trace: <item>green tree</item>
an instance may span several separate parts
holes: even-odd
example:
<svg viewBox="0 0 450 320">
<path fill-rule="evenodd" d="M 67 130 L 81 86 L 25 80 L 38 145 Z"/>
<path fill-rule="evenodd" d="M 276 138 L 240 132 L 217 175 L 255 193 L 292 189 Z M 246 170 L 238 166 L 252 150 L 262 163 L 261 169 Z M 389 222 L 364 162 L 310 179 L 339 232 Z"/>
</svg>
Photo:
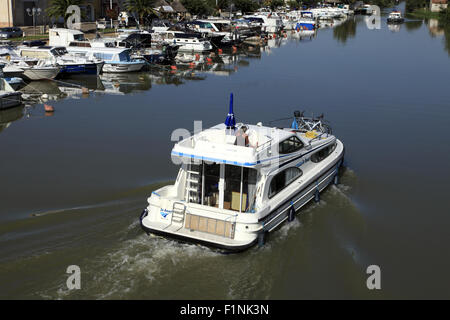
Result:
<svg viewBox="0 0 450 320">
<path fill-rule="evenodd" d="M 69 6 L 74 5 L 80 6 L 82 4 L 83 0 L 51 0 L 50 6 L 47 8 L 46 12 L 49 17 L 57 19 L 62 16 L 64 19 L 65 24 L 67 20 L 72 14 L 73 13 L 67 13 L 67 10 Z"/>
<path fill-rule="evenodd" d="M 429 0 L 406 0 L 405 11 L 408 13 L 410 13 L 414 11 L 415 10 L 420 9 L 426 7 L 428 7 L 429 3 Z"/>
<path fill-rule="evenodd" d="M 190 13 L 194 15 L 201 16 L 205 16 L 211 14 L 214 10 L 212 6 L 205 0 L 181 0 L 182 3 L 188 11 Z"/>
<path fill-rule="evenodd" d="M 234 3 L 236 9 L 239 10 L 243 13 L 247 13 L 256 11 L 259 7 L 259 5 L 256 1 L 252 0 L 233 0 L 233 4 Z"/>
<path fill-rule="evenodd" d="M 271 0 L 270 2 L 270 6 L 271 10 L 275 10 L 277 8 L 281 6 L 284 6 L 284 0 Z"/>
<path fill-rule="evenodd" d="M 355 37 L 356 33 L 356 21 L 353 19 L 348 19 L 347 21 L 333 28 L 333 36 L 337 41 L 342 43 L 344 44 L 346 43 L 348 38 L 352 38 Z"/>
<path fill-rule="evenodd" d="M 299 9 L 300 7 L 299 2 L 298 2 L 294 0 L 290 0 L 286 3 L 289 5 L 290 9 Z"/>
<path fill-rule="evenodd" d="M 311 7 L 317 4 L 320 1 L 314 0 L 305 0 L 301 1 L 301 4 L 302 6 Z"/>
<path fill-rule="evenodd" d="M 439 20 L 440 24 L 446 25 L 450 25 L 450 9 L 449 7 L 445 9 L 440 11 L 439 14 Z"/>
<path fill-rule="evenodd" d="M 156 15 L 157 17 L 158 13 L 153 9 L 154 1 L 155 0 L 127 0 L 125 3 L 125 7 L 127 11 L 134 14 L 138 17 L 138 21 L 139 25 L 143 24 L 144 18 L 148 16 Z"/>
</svg>

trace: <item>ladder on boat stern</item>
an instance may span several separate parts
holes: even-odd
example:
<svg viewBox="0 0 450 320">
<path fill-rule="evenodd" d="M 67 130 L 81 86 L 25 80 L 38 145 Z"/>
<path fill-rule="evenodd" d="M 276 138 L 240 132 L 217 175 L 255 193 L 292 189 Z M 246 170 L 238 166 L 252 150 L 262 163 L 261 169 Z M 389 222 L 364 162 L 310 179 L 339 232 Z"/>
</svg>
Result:
<svg viewBox="0 0 450 320">
<path fill-rule="evenodd" d="M 199 189 L 201 185 L 201 174 L 200 170 L 201 166 L 197 164 L 189 163 L 191 164 L 188 164 L 186 184 L 186 194 L 185 198 L 188 203 L 199 203 L 200 195 L 200 191 Z"/>
<path fill-rule="evenodd" d="M 172 219 L 172 223 L 174 222 L 183 224 L 185 218 L 185 214 L 186 208 L 185 204 L 180 202 L 174 202 L 173 204 Z"/>
</svg>

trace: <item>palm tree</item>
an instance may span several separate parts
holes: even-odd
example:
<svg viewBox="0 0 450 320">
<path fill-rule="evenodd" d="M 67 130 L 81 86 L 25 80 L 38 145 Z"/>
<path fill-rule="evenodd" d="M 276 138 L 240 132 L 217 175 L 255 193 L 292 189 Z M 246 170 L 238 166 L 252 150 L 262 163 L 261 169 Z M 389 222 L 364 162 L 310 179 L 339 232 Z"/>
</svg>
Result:
<svg viewBox="0 0 450 320">
<path fill-rule="evenodd" d="M 56 19 L 60 17 L 64 17 L 64 20 L 66 24 L 67 19 L 73 14 L 71 13 L 67 13 L 67 10 L 69 6 L 74 5 L 80 6 L 82 4 L 83 0 L 51 0 L 51 4 L 50 5 L 47 9 L 47 15 L 52 18 Z"/>
<path fill-rule="evenodd" d="M 131 13 L 135 14 L 139 17 L 138 22 L 139 25 L 143 22 L 144 16 L 149 15 L 157 15 L 157 13 L 153 8 L 153 7 L 155 0 L 127 0 L 125 4 L 125 8 Z"/>
</svg>

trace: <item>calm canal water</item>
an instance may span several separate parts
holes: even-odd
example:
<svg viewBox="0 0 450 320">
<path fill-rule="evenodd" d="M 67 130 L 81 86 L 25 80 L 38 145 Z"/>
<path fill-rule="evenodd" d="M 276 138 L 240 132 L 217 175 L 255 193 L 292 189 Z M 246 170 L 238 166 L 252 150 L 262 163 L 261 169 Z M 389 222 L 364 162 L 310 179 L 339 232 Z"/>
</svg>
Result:
<svg viewBox="0 0 450 320">
<path fill-rule="evenodd" d="M 380 30 L 369 30 L 361 16 L 337 26 L 321 29 L 314 38 L 300 41 L 293 36 L 268 42 L 270 47 L 253 48 L 232 57 L 226 56 L 196 70 L 159 71 L 79 80 L 83 85 L 98 91 L 83 98 L 76 88 L 53 83 L 32 83 L 32 90 L 47 93 L 50 98 L 68 95 L 66 99 L 48 102 L 57 110 L 53 116 L 45 116 L 42 104 L 0 112 L 0 298 L 77 299 L 195 299 L 414 298 L 450 298 L 449 252 L 450 200 L 448 193 L 450 171 L 449 134 L 450 112 L 450 60 L 446 36 L 428 22 L 408 21 L 396 30 L 388 29 L 384 15 Z M 333 131 L 346 145 L 345 169 L 340 185 L 326 189 L 319 204 L 311 204 L 304 208 L 293 223 L 284 226 L 271 235 L 267 245 L 238 254 L 224 255 L 203 247 L 148 236 L 139 228 L 138 217 L 151 191 L 171 181 L 179 169 L 170 161 L 171 133 L 176 128 L 193 129 L 193 120 L 202 120 L 204 128 L 221 122 L 227 117 L 229 92 L 235 94 L 235 112 L 238 121 L 253 123 L 291 116 L 294 110 L 321 113 L 332 123 Z M 67 291 L 66 267 L 73 264 L 81 267 L 81 290 Z M 381 290 L 368 291 L 366 268 L 373 263 L 381 267 Z"/>
</svg>

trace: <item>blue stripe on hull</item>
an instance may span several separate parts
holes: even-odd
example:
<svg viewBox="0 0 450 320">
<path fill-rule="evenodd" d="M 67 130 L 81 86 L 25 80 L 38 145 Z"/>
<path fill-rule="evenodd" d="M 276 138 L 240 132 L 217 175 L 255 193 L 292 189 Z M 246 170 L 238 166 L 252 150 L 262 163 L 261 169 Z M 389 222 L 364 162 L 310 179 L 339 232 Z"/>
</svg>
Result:
<svg viewBox="0 0 450 320">
<path fill-rule="evenodd" d="M 90 65 L 79 65 L 69 66 L 65 66 L 61 69 L 60 73 L 67 74 L 97 74 L 97 67 L 98 66 L 89 64 Z"/>
<path fill-rule="evenodd" d="M 314 30 L 315 25 L 311 23 L 297 23 L 296 28 L 305 30 Z"/>
</svg>

